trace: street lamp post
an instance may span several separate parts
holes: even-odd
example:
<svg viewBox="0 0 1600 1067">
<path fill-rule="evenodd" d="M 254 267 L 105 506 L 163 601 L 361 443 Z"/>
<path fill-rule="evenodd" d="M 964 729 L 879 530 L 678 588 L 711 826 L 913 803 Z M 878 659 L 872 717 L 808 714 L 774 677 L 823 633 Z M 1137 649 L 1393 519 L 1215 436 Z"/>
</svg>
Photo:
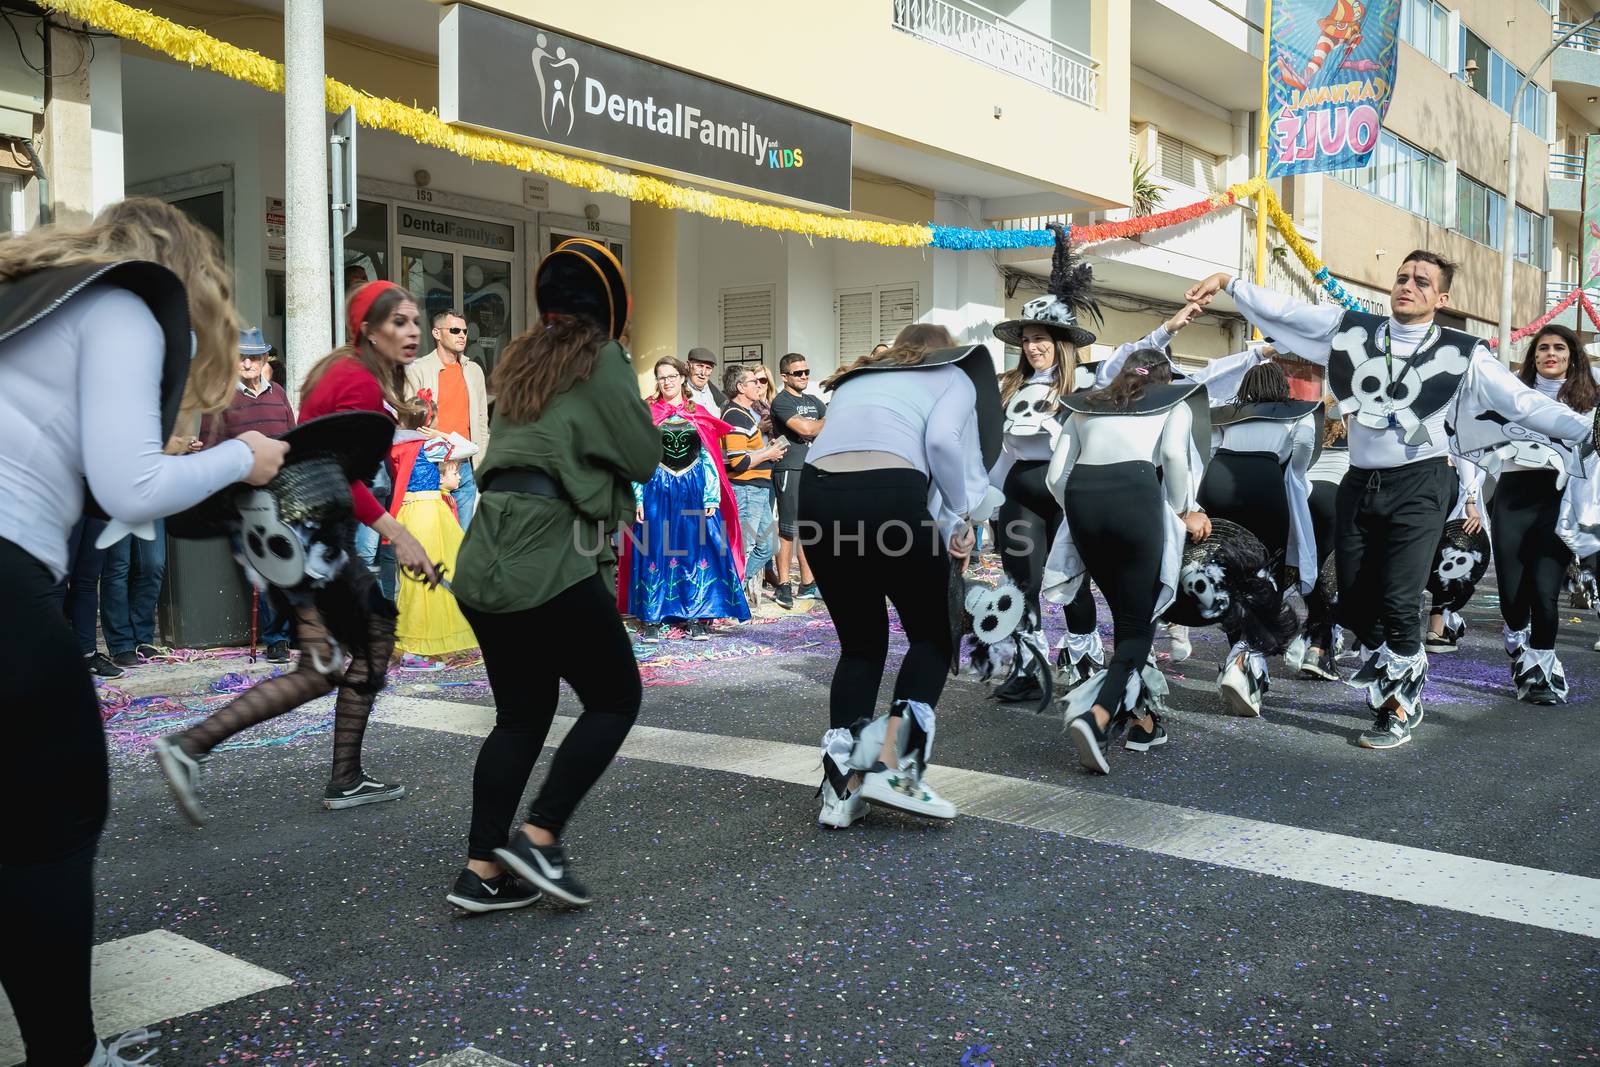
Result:
<svg viewBox="0 0 1600 1067">
<path fill-rule="evenodd" d="M 1517 142 L 1520 102 L 1531 77 L 1568 40 L 1600 21 L 1600 12 L 1577 24 L 1556 39 L 1520 79 L 1510 109 L 1510 127 L 1508 135 L 1508 176 L 1505 194 L 1506 211 L 1502 239 L 1502 262 L 1501 301 L 1498 336 L 1499 346 L 1498 355 L 1502 362 L 1509 364 L 1511 360 L 1511 346 L 1515 244 L 1516 193 L 1519 157 Z"/>
</svg>

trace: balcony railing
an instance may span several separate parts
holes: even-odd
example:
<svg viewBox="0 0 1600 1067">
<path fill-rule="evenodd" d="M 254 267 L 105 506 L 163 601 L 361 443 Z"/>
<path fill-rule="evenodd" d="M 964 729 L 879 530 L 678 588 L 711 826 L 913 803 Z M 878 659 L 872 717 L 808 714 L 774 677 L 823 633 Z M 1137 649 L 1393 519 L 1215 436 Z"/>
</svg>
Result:
<svg viewBox="0 0 1600 1067">
<path fill-rule="evenodd" d="M 1576 49 L 1593 53 L 1600 53 L 1600 31 L 1592 28 L 1576 34 L 1566 41 L 1563 47 Z M 1556 21 L 1553 25 L 1552 40 L 1560 40 L 1563 35 L 1574 28 L 1576 24 L 1571 22 Z"/>
<path fill-rule="evenodd" d="M 1551 153 L 1549 160 L 1549 167 L 1548 174 L 1551 179 L 1582 181 L 1584 169 L 1584 157 L 1580 155 L 1557 153 Z"/>
<path fill-rule="evenodd" d="M 1091 107 L 1096 106 L 1098 65 L 1094 59 L 1074 49 L 1011 23 L 996 13 L 968 0 L 893 0 L 893 25 L 898 29 L 950 49 L 997 70 L 1028 80 L 1061 96 Z"/>
</svg>

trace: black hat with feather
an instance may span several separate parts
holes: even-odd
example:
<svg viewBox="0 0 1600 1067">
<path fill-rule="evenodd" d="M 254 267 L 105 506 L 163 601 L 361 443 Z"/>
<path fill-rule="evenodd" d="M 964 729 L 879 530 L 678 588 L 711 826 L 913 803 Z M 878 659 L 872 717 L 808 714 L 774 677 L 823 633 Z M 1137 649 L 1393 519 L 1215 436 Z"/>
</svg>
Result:
<svg viewBox="0 0 1600 1067">
<path fill-rule="evenodd" d="M 1084 348 L 1094 343 L 1097 335 L 1080 324 L 1080 319 L 1093 319 L 1096 324 L 1103 324 L 1103 317 L 1097 302 L 1090 294 L 1093 279 L 1091 265 L 1074 261 L 1066 227 L 1059 223 L 1051 223 L 1047 228 L 1053 232 L 1056 241 L 1048 292 L 1024 304 L 1021 318 L 1004 322 L 994 327 L 993 334 L 1005 343 L 1021 347 L 1023 328 L 1030 325 L 1040 326 L 1077 347 Z"/>
</svg>

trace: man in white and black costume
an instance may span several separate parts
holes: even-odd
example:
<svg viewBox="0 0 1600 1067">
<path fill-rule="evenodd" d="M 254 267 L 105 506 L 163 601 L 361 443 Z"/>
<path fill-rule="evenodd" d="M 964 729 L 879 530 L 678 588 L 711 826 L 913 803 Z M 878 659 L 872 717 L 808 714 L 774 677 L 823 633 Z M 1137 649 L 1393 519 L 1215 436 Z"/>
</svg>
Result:
<svg viewBox="0 0 1600 1067">
<path fill-rule="evenodd" d="M 1472 440 L 1455 445 L 1468 459 L 1490 446 L 1488 439 L 1510 422 L 1544 437 L 1563 450 L 1592 436 L 1590 422 L 1519 382 L 1477 337 L 1436 324 L 1435 313 L 1447 306 L 1455 267 L 1435 253 L 1417 249 L 1402 259 L 1391 294 L 1391 315 L 1386 318 L 1329 305 L 1317 306 L 1217 273 L 1191 288 L 1185 297 L 1205 304 L 1225 290 L 1250 322 L 1302 359 L 1327 366 L 1327 385 L 1338 402 L 1332 414 L 1345 418 L 1349 433 L 1351 467 L 1338 489 L 1335 536 L 1340 621 L 1371 654 L 1350 684 L 1366 691 L 1375 724 L 1358 738 L 1361 747 L 1386 750 L 1407 743 L 1423 715 L 1421 695 L 1427 672 L 1419 614 L 1428 572 L 1456 491 L 1456 479 L 1446 458 L 1457 428 L 1472 426 Z M 1483 412 L 1497 412 L 1504 422 L 1484 422 Z"/>
</svg>

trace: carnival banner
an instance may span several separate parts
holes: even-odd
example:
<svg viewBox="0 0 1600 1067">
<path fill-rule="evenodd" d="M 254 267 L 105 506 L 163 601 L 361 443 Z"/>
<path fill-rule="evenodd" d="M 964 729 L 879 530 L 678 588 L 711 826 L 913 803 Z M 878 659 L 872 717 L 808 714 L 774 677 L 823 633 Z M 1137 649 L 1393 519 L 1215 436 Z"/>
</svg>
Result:
<svg viewBox="0 0 1600 1067">
<path fill-rule="evenodd" d="M 1272 31 L 1268 68 L 1269 155 L 1267 173 L 1271 178 L 1365 166 L 1379 140 L 1382 122 L 1395 86 L 1400 0 L 1273 0 Z"/>
</svg>

